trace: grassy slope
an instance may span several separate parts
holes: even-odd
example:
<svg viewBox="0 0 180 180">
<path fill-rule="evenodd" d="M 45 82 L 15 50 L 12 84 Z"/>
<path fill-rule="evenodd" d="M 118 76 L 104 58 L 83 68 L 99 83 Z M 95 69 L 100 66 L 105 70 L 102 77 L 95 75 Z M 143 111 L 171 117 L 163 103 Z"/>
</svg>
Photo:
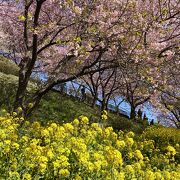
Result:
<svg viewBox="0 0 180 180">
<path fill-rule="evenodd" d="M 17 65 L 12 61 L 11 60 L 6 58 L 2 56 L 0 56 L 0 72 L 3 72 L 5 74 L 10 74 L 16 76 L 18 76 L 18 73 L 19 69 Z"/>
<path fill-rule="evenodd" d="M 62 95 L 59 93 L 55 92 L 51 92 L 45 96 L 37 110 L 34 111 L 33 115 L 31 115 L 31 119 L 37 119 L 45 123 L 49 120 L 51 120 L 56 121 L 60 123 L 65 122 L 69 122 L 73 120 L 75 118 L 81 116 L 79 115 L 84 115 L 88 117 L 89 118 L 91 122 L 98 122 L 102 113 L 98 107 L 93 108 L 88 105 L 87 103 L 81 102 L 80 102 L 76 99 L 68 96 Z M 132 130 L 136 132 L 141 132 L 143 128 L 142 129 L 142 125 L 132 122 L 129 119 L 109 112 L 108 115 L 109 117 L 107 123 L 115 128 L 113 129 L 121 130 L 125 130 L 129 131 Z"/>
<path fill-rule="evenodd" d="M 101 114 L 100 108 L 99 110 L 97 106 L 96 108 L 92 108 L 87 104 L 79 101 L 73 98 L 63 96 L 58 93 L 52 92 L 51 92 L 45 96 L 42 101 L 38 109 L 32 114 L 31 119 L 36 119 L 45 122 L 52 120 L 58 121 L 59 123 L 72 121 L 75 117 L 79 117 L 80 115 L 84 115 L 88 117 L 92 122 L 98 122 L 100 118 Z M 111 113 L 108 114 L 109 117 L 108 124 L 112 126 L 116 129 L 125 130 L 129 131 L 132 130 L 137 132 L 141 132 L 143 128 L 142 129 L 142 125 L 136 124 L 132 122 L 128 119 Z M 0 57 L 0 72 L 4 74 L 2 80 L 4 81 L 4 77 L 8 76 L 9 77 L 10 76 L 15 77 L 13 78 L 9 78 L 13 80 L 11 81 L 17 81 L 18 76 L 17 78 L 19 68 L 18 67 L 15 63 L 8 59 L 1 56 Z M 13 83 L 9 83 L 7 84 L 11 84 Z M 8 89 L 12 89 L 10 88 L 8 87 Z M 11 91 L 10 94 L 12 95 Z M 31 80 L 32 81 L 35 79 Z"/>
</svg>

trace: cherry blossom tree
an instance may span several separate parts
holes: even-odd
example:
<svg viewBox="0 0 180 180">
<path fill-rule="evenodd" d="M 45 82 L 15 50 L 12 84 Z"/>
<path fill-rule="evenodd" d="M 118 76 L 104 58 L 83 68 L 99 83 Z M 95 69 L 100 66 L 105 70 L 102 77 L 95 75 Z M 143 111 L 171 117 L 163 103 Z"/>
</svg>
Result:
<svg viewBox="0 0 180 180">
<path fill-rule="evenodd" d="M 143 70 L 147 68 L 146 67 L 145 64 L 135 63 L 131 60 L 121 64 L 121 68 L 119 68 L 119 74 L 123 75 L 122 76 L 118 75 L 118 81 L 117 79 L 120 88 L 118 90 L 118 94 L 129 104 L 131 109 L 130 116 L 131 119 L 135 119 L 136 115 L 136 108 L 139 106 L 141 106 L 148 101 L 149 101 L 152 94 L 151 87 L 146 84 L 142 79 L 141 75 Z"/>
<path fill-rule="evenodd" d="M 162 75 L 159 77 L 161 80 L 158 87 L 154 87 L 158 90 L 156 101 L 156 107 L 161 110 L 158 114 L 159 114 L 159 117 L 163 117 L 163 119 L 160 123 L 164 123 L 167 125 L 172 125 L 178 127 L 176 128 L 180 128 L 180 124 L 179 126 L 180 120 L 180 96 L 179 92 L 180 88 L 180 69 L 179 62 L 180 64 L 179 57 L 180 57 L 178 53 L 175 53 L 177 54 L 171 58 L 173 59 L 168 59 L 162 64 L 158 67 L 158 71 Z"/>
<path fill-rule="evenodd" d="M 176 50 L 179 46 L 179 1 L 175 0 L 170 1 L 168 0 L 161 1 L 157 0 L 152 1 L 137 0 L 114 0 L 110 1 L 104 0 L 85 0 L 81 1 L 69 0 L 30 0 L 8 1 L 0 0 L 0 13 L 1 31 L 0 35 L 6 34 L 4 41 L 0 43 L 9 50 L 16 52 L 21 61 L 18 64 L 20 68 L 19 75 L 19 82 L 15 102 L 15 109 L 20 106 L 26 111 L 27 103 L 32 102 L 33 108 L 39 103 L 44 94 L 45 94 L 56 85 L 62 83 L 81 77 L 88 74 L 113 68 L 119 67 L 119 59 L 124 62 L 128 59 L 133 59 L 136 63 L 145 61 L 157 66 L 167 55 L 166 59 L 174 55 Z M 27 99 L 25 98 L 27 87 L 33 72 L 35 69 L 47 74 L 48 78 L 47 82 L 36 91 L 32 96 Z M 143 73 L 144 78 L 150 75 L 156 79 L 155 75 L 151 74 L 152 68 L 147 67 L 147 71 Z M 103 64 L 100 69 L 93 68 L 99 63 Z"/>
<path fill-rule="evenodd" d="M 162 121 L 160 122 L 167 125 L 174 126 L 178 128 L 180 128 L 180 101 L 178 101 L 174 99 L 166 94 L 162 94 L 161 97 L 161 102 L 160 100 L 162 107 L 163 105 L 163 110 L 161 110 L 160 114 L 159 112 L 159 117 L 163 117 Z"/>
<path fill-rule="evenodd" d="M 24 107 L 23 103 L 27 85 L 34 69 L 37 68 L 47 73 L 49 78 L 45 86 L 35 93 L 31 100 L 38 104 L 42 96 L 50 90 L 54 85 L 68 81 L 93 71 L 91 69 L 99 60 L 103 53 L 107 51 L 110 45 L 113 41 L 113 34 L 108 37 L 106 35 L 114 25 L 111 23 L 118 23 L 121 14 L 115 11 L 117 17 L 113 16 L 115 18 L 109 19 L 112 14 L 112 9 L 117 5 L 122 8 L 122 13 L 125 8 L 125 4 L 110 3 L 102 5 L 97 1 L 82 1 L 78 2 L 74 1 L 61 1 L 39 0 L 34 1 L 22 0 L 24 1 L 1 2 L 1 21 L 3 25 L 1 28 L 8 34 L 7 42 L 9 42 L 9 49 L 15 50 L 21 58 L 19 65 L 20 69 L 19 76 L 19 84 L 15 102 L 15 109 L 19 106 Z M 102 69 L 118 66 L 112 62 L 114 58 L 113 57 Z M 107 27 L 103 23 L 108 19 Z M 106 11 L 104 9 L 109 6 Z M 104 29 L 106 33 L 103 33 Z"/>
</svg>

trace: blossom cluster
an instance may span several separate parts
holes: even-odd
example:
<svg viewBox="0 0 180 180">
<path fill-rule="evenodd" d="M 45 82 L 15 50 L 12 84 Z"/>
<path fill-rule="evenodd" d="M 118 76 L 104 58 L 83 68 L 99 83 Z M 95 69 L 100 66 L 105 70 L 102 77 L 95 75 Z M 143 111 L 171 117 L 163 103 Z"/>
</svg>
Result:
<svg viewBox="0 0 180 180">
<path fill-rule="evenodd" d="M 121 180 L 125 179 L 129 180 L 134 179 L 140 179 L 151 180 L 155 179 L 159 180 L 164 179 L 180 179 L 180 167 L 176 160 L 176 156 L 179 152 L 179 146 L 174 147 L 170 145 L 163 151 L 154 147 L 154 140 L 147 140 L 139 141 L 135 140 L 136 135 L 132 132 L 124 133 L 123 131 L 115 132 L 112 127 L 105 127 L 96 123 L 89 123 L 89 119 L 83 115 L 75 119 L 70 123 L 65 123 L 61 125 L 52 122 L 45 126 L 41 125 L 38 121 L 30 122 L 21 118 L 16 117 L 16 113 L 12 116 L 8 115 L 4 117 L 0 117 L 0 179 L 21 179 L 25 180 L 36 179 L 73 179 L 77 180 L 86 179 Z"/>
</svg>

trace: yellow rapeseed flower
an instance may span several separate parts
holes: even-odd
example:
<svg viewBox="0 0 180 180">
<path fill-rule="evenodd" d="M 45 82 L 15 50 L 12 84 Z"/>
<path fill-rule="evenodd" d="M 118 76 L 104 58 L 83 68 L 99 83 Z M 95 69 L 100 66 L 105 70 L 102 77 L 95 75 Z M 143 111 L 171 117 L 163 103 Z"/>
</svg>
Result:
<svg viewBox="0 0 180 180">
<path fill-rule="evenodd" d="M 102 164 L 102 162 L 101 161 L 98 161 L 94 162 L 94 165 L 95 171 L 100 171 Z"/>
<path fill-rule="evenodd" d="M 18 143 L 14 142 L 13 144 L 12 142 L 12 148 L 18 150 L 20 145 Z"/>
<path fill-rule="evenodd" d="M 134 153 L 134 156 L 139 160 L 143 160 L 143 156 L 140 150 L 136 150 Z"/>
<path fill-rule="evenodd" d="M 145 174 L 145 180 L 154 180 L 155 179 L 155 175 L 154 174 L 151 170 L 147 170 Z"/>
<path fill-rule="evenodd" d="M 79 125 L 79 121 L 76 117 L 76 119 L 74 119 L 72 123 L 74 124 L 72 125 L 78 126 Z"/>
<path fill-rule="evenodd" d="M 52 123 L 50 126 L 55 130 L 56 130 L 58 126 L 57 125 L 56 123 Z"/>
<path fill-rule="evenodd" d="M 87 162 L 86 166 L 87 165 L 87 167 L 86 167 L 88 172 L 91 173 L 95 170 L 95 167 L 93 163 L 91 162 Z"/>
<path fill-rule="evenodd" d="M 14 179 L 20 180 L 20 174 L 17 172 L 15 172 L 9 171 L 9 178 Z"/>
<path fill-rule="evenodd" d="M 46 129 L 45 129 L 41 131 L 41 136 L 44 137 L 48 137 L 49 135 L 49 131 Z"/>
<path fill-rule="evenodd" d="M 67 169 L 60 169 L 59 171 L 59 175 L 64 177 L 68 177 L 70 174 L 69 170 Z"/>
<path fill-rule="evenodd" d="M 80 116 L 81 122 L 83 124 L 88 124 L 89 123 L 89 119 L 85 116 Z"/>
<path fill-rule="evenodd" d="M 47 163 L 40 163 L 39 166 L 39 170 L 41 173 L 45 173 L 47 167 Z"/>
<path fill-rule="evenodd" d="M 135 136 L 134 132 L 131 131 L 127 133 L 126 136 L 130 138 L 133 138 Z"/>
<path fill-rule="evenodd" d="M 54 157 L 54 154 L 50 148 L 47 152 L 47 158 L 48 156 L 50 160 L 51 159 Z"/>
<path fill-rule="evenodd" d="M 134 174 L 134 172 L 135 172 L 133 167 L 131 165 L 127 165 L 125 168 L 127 174 Z"/>
<path fill-rule="evenodd" d="M 119 148 L 123 149 L 125 146 L 126 145 L 124 141 L 122 140 L 117 140 L 116 143 L 117 148 Z"/>
<path fill-rule="evenodd" d="M 9 146 L 10 146 L 11 142 L 11 140 L 5 140 L 4 143 L 5 144 Z"/>
<path fill-rule="evenodd" d="M 134 143 L 134 142 L 133 138 L 126 138 L 126 144 L 131 147 Z"/>
<path fill-rule="evenodd" d="M 13 117 L 16 117 L 18 115 L 16 114 L 18 113 L 14 112 L 12 113 Z"/>
<path fill-rule="evenodd" d="M 118 176 L 118 179 L 121 180 L 125 180 L 125 173 L 124 172 L 120 172 Z"/>
<path fill-rule="evenodd" d="M 73 133 L 74 128 L 72 124 L 71 123 L 67 123 L 63 125 L 66 131 Z"/>
<path fill-rule="evenodd" d="M 81 176 L 77 174 L 75 177 L 75 180 L 82 180 Z"/>
<path fill-rule="evenodd" d="M 155 175 L 155 179 L 157 180 L 161 180 L 162 178 L 162 176 L 160 172 L 155 172 L 154 175 Z"/>
<path fill-rule="evenodd" d="M 171 178 L 171 174 L 169 172 L 165 170 L 163 173 L 163 176 L 165 180 L 170 180 Z"/>
<path fill-rule="evenodd" d="M 97 123 L 89 124 L 88 118 L 82 115 L 79 119 L 75 119 L 72 123 L 68 123 L 61 125 L 51 122 L 46 125 L 43 125 L 37 121 L 33 123 L 28 121 L 28 124 L 24 123 L 20 129 L 18 125 L 19 122 L 18 117 L 8 116 L 4 117 L 0 117 L 0 149 L 1 163 L 2 165 L 0 175 L 4 179 L 30 180 L 36 178 L 35 176 L 47 179 L 73 179 L 77 180 L 86 179 L 92 179 L 107 180 L 116 179 L 121 180 L 130 179 L 134 180 L 136 179 L 151 180 L 155 179 L 160 180 L 176 180 L 180 179 L 179 170 L 180 172 L 180 165 L 177 165 L 176 154 L 179 150 L 179 145 L 171 146 L 176 143 L 169 144 L 166 149 L 168 154 L 166 154 L 159 143 L 155 149 L 154 140 L 145 140 L 134 137 L 134 132 L 125 133 L 121 131 L 117 133 L 114 131 L 112 127 L 102 127 Z M 164 170 L 160 170 L 162 163 Z"/>
<path fill-rule="evenodd" d="M 104 114 L 102 114 L 101 117 L 103 120 L 107 120 L 108 118 L 108 116 Z"/>
<path fill-rule="evenodd" d="M 18 107 L 17 111 L 19 112 L 17 113 L 21 113 L 23 111 L 22 107 Z"/>
<path fill-rule="evenodd" d="M 2 140 L 6 138 L 7 136 L 5 130 L 1 129 L 0 130 L 0 139 Z"/>
<path fill-rule="evenodd" d="M 23 173 L 23 180 L 31 180 L 32 178 L 30 174 L 29 173 L 25 173 L 24 175 Z"/>
<path fill-rule="evenodd" d="M 33 130 L 34 129 L 39 129 L 41 126 L 39 122 L 36 121 L 32 123 Z"/>
<path fill-rule="evenodd" d="M 176 153 L 176 151 L 174 147 L 169 145 L 167 148 L 167 150 L 170 154 L 170 155 L 174 156 Z"/>
<path fill-rule="evenodd" d="M 103 114 L 107 116 L 108 112 L 105 110 L 103 110 L 102 113 Z"/>
<path fill-rule="evenodd" d="M 141 164 L 138 162 L 133 165 L 133 166 L 135 170 L 136 171 L 140 171 L 141 169 Z"/>
</svg>

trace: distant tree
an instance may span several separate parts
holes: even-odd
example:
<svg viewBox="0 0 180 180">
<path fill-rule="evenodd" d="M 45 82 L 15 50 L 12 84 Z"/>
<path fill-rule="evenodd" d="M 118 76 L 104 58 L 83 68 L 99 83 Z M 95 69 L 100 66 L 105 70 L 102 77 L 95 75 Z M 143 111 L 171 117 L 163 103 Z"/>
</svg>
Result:
<svg viewBox="0 0 180 180">
<path fill-rule="evenodd" d="M 154 98 L 151 98 L 152 102 L 156 109 L 158 109 L 158 115 L 160 119 L 161 117 L 161 123 L 170 126 L 174 126 L 178 128 L 180 128 L 180 98 L 179 94 L 180 84 L 180 70 L 179 61 L 180 55 L 176 49 L 176 53 L 168 59 L 164 60 L 162 64 L 156 67 L 158 72 L 159 72 L 159 76 L 156 79 L 158 78 L 158 84 L 156 85 L 152 85 L 155 91 L 156 91 L 155 96 L 152 97 Z"/>
<path fill-rule="evenodd" d="M 142 76 L 141 71 L 145 68 L 144 65 L 145 64 L 137 64 L 132 61 L 128 62 L 127 60 L 127 62 L 122 64 L 124 66 L 119 69 L 119 73 L 123 75 L 118 75 L 119 79 L 117 80 L 120 88 L 119 89 L 119 95 L 121 95 L 130 106 L 131 110 L 130 115 L 131 120 L 136 118 L 136 108 L 141 105 L 142 105 L 148 101 L 149 101 L 151 96 L 151 92 L 148 85 L 142 81 Z"/>
<path fill-rule="evenodd" d="M 108 104 L 111 97 L 114 91 L 115 91 L 119 88 L 117 87 L 116 74 L 117 69 L 112 69 L 110 70 L 105 70 L 97 72 L 93 74 L 92 73 L 84 77 L 83 79 L 88 87 L 93 97 L 92 107 L 94 107 L 97 100 L 98 101 L 101 103 L 101 110 L 108 109 Z M 97 68 L 100 68 L 101 65 L 99 64 Z"/>
<path fill-rule="evenodd" d="M 175 99 L 166 95 L 162 95 L 161 98 L 161 102 L 160 102 L 163 107 L 162 106 L 161 111 L 159 117 L 161 117 L 162 121 L 162 123 L 167 125 L 170 126 L 174 126 L 178 128 L 180 128 L 180 100 Z"/>
</svg>

